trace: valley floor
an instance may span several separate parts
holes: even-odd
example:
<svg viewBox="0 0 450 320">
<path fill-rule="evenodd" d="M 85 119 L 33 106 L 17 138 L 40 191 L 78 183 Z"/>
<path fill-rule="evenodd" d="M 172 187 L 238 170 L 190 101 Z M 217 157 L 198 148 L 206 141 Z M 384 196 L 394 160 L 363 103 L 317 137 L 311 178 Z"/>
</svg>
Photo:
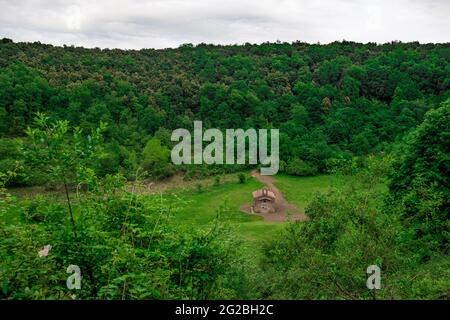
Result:
<svg viewBox="0 0 450 320">
<path fill-rule="evenodd" d="M 288 222 L 265 221 L 262 217 L 241 211 L 241 205 L 252 202 L 252 192 L 264 186 L 262 182 L 249 173 L 245 183 L 239 183 L 237 174 L 222 175 L 219 184 L 215 183 L 214 178 L 197 179 L 188 181 L 183 180 L 181 176 L 175 176 L 164 181 L 148 182 L 141 184 L 130 183 L 129 188 L 132 191 L 151 195 L 162 194 L 179 202 L 181 208 L 174 218 L 174 223 L 188 228 L 194 226 L 206 229 L 212 226 L 219 213 L 219 220 L 223 222 L 236 239 L 240 240 L 245 253 L 252 259 L 257 259 L 261 252 L 264 241 L 269 240 Z M 272 187 L 276 188 L 286 202 L 295 206 L 297 214 L 303 215 L 308 204 L 315 194 L 319 192 L 325 192 L 331 187 L 338 187 L 346 182 L 347 177 L 327 175 L 322 175 L 310 177 L 298 177 L 279 174 L 272 177 L 270 182 Z M 16 196 L 27 198 L 33 198 L 40 194 L 57 196 L 64 202 L 64 194 L 57 190 L 47 191 L 42 187 L 28 187 L 26 188 L 13 188 L 7 191 Z M 11 223 L 18 221 L 17 217 L 8 217 Z"/>
</svg>

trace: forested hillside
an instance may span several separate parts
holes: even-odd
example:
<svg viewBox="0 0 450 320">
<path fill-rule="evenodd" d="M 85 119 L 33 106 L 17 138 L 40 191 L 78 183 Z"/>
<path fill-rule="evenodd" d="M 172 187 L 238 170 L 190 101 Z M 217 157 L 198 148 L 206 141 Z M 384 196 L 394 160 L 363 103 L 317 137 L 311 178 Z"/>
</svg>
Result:
<svg viewBox="0 0 450 320">
<path fill-rule="evenodd" d="M 337 42 L 325 45 L 300 43 L 274 43 L 222 46 L 185 44 L 176 49 L 107 50 L 52 46 L 39 43 L 16 43 L 4 38 L 0 43 L 0 299 L 450 299 L 449 241 L 450 237 L 450 44 L 389 43 L 384 45 Z M 281 172 L 269 180 L 280 199 L 284 193 L 287 214 L 285 220 L 269 221 L 242 209 L 252 198 L 252 192 L 264 186 L 249 173 L 250 166 L 226 165 L 175 166 L 170 162 L 171 132 L 178 127 L 192 129 L 194 120 L 202 120 L 205 128 L 276 128 L 280 130 Z M 154 183 L 166 183 L 171 175 L 195 187 L 151 192 Z M 367 285 L 368 266 L 377 266 L 381 271 L 381 285 L 374 289 Z M 81 287 L 70 286 L 69 274 L 74 266 L 82 271 Z M 291 210 L 305 219 L 290 222 Z M 212 175 L 213 184 L 207 185 L 203 176 Z"/>
<path fill-rule="evenodd" d="M 104 134 L 106 151 L 96 172 L 102 175 L 120 170 L 130 178 L 138 167 L 144 167 L 148 175 L 163 177 L 173 174 L 175 170 L 164 156 L 170 146 L 170 131 L 178 127 L 191 128 L 193 120 L 203 120 L 205 127 L 230 128 L 280 128 L 282 171 L 297 175 L 310 175 L 331 170 L 335 165 L 354 156 L 389 150 L 407 131 L 421 123 L 426 112 L 435 108 L 450 95 L 450 44 L 391 43 L 382 45 L 347 42 L 337 42 L 326 45 L 300 43 L 269 43 L 258 45 L 217 46 L 202 44 L 194 47 L 188 43 L 176 49 L 155 50 L 151 49 L 133 50 L 86 49 L 79 47 L 56 47 L 39 43 L 16 43 L 4 38 L 0 44 L 0 144 L 3 151 L 0 157 L 0 169 L 7 169 L 16 153 L 9 138 L 22 136 L 37 112 L 43 112 L 53 119 L 65 120 L 88 131 L 98 126 L 100 120 L 109 124 Z M 45 178 L 36 175 L 26 181 L 16 178 L 13 184 L 40 184 Z M 143 152 L 148 141 L 151 150 L 158 149 L 163 156 L 153 156 Z"/>
</svg>

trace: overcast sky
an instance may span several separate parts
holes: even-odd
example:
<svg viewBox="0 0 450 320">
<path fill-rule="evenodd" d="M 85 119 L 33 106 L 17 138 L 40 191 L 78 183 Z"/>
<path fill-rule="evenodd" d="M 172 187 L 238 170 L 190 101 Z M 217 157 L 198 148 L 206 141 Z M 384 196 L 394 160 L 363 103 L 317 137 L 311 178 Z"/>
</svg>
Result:
<svg viewBox="0 0 450 320">
<path fill-rule="evenodd" d="M 229 44 L 250 42 L 257 43 L 280 40 L 289 42 L 297 40 L 314 43 L 318 42 L 325 43 L 343 39 L 361 42 L 388 42 L 393 40 L 431 42 L 450 42 L 450 0 L 255 0 L 80 0 L 67 1 L 57 0 L 0 0 L 0 38 L 5 37 L 18 41 L 39 41 L 56 45 L 62 44 L 106 48 L 128 48 L 132 49 L 176 47 L 184 43 L 200 43 Z"/>
</svg>

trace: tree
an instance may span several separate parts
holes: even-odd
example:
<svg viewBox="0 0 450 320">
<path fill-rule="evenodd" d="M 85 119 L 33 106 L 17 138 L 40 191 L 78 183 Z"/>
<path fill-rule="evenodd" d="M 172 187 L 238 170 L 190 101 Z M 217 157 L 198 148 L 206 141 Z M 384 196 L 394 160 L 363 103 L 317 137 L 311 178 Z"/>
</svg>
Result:
<svg viewBox="0 0 450 320">
<path fill-rule="evenodd" d="M 7 132 L 8 128 L 8 122 L 7 117 L 8 113 L 6 111 L 4 107 L 0 107 L 0 135 L 2 135 Z"/>
<path fill-rule="evenodd" d="M 149 174 L 156 177 L 162 177 L 172 174 L 171 168 L 169 164 L 169 159 L 170 151 L 168 147 L 161 145 L 161 142 L 158 138 L 154 137 L 148 140 L 143 150 L 143 158 L 142 163 L 144 170 L 148 171 Z"/>
<path fill-rule="evenodd" d="M 305 213 L 309 220 L 299 223 L 291 223 L 276 237 L 264 246 L 264 257 L 261 263 L 264 269 L 263 277 L 267 277 L 267 281 L 263 280 L 266 296 L 273 299 L 373 299 L 373 294 L 366 286 L 367 276 L 365 272 L 368 266 L 377 264 L 383 271 L 383 288 L 376 293 L 381 297 L 392 298 L 393 293 L 389 290 L 391 278 L 403 264 L 400 247 L 396 245 L 403 234 L 398 218 L 382 213 L 376 201 L 379 197 L 376 187 L 380 182 L 380 177 L 370 171 L 359 172 L 353 183 L 339 189 L 331 188 L 328 192 L 317 194 L 307 207 Z"/>
<path fill-rule="evenodd" d="M 317 168 L 311 166 L 305 162 L 300 159 L 296 159 L 289 161 L 286 166 L 285 171 L 289 174 L 299 176 L 313 176 L 317 174 Z"/>
<path fill-rule="evenodd" d="M 405 145 L 394 166 L 389 187 L 391 192 L 399 207 L 406 224 L 414 229 L 414 237 L 422 248 L 423 256 L 429 256 L 434 249 L 448 250 L 448 241 L 450 237 L 448 221 L 450 216 L 450 185 L 449 181 L 450 173 L 450 98 L 441 107 L 435 110 L 430 110 L 425 116 L 425 121 L 406 137 Z"/>
<path fill-rule="evenodd" d="M 69 191 L 69 185 L 87 182 L 94 176 L 94 171 L 92 168 L 96 163 L 95 159 L 101 155 L 100 143 L 102 137 L 100 133 L 106 129 L 106 124 L 101 122 L 100 127 L 93 131 L 90 135 L 84 136 L 82 130 L 78 127 L 70 127 L 68 121 L 50 121 L 49 117 L 42 113 L 38 113 L 33 123 L 36 123 L 34 128 L 28 127 L 25 132 L 29 140 L 23 151 L 26 158 L 26 163 L 31 166 L 36 170 L 40 170 L 49 174 L 49 179 L 53 181 L 62 183 L 64 186 L 68 209 L 73 227 L 74 234 L 76 235 L 76 229 Z"/>
</svg>

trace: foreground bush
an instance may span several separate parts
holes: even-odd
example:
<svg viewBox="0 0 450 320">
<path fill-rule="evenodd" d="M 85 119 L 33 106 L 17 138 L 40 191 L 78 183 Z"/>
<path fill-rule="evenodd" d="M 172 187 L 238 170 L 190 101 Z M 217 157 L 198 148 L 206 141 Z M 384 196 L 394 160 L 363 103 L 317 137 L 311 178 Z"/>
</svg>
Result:
<svg viewBox="0 0 450 320">
<path fill-rule="evenodd" d="M 218 285 L 221 277 L 231 266 L 231 244 L 217 225 L 206 231 L 178 229 L 170 222 L 173 215 L 177 212 L 178 206 L 161 198 L 150 198 L 125 192 L 120 176 L 108 177 L 111 181 L 99 185 L 96 191 L 83 195 L 74 207 L 76 234 L 72 230 L 70 218 L 64 205 L 40 198 L 35 202 L 11 200 L 2 204 L 2 215 L 20 214 L 20 224 L 6 224 L 2 216 L 0 227 L 0 299 L 69 299 L 73 293 L 80 299 L 197 299 L 226 298 L 231 293 Z M 81 290 L 70 290 L 65 286 L 69 274 L 65 271 L 70 264 L 80 266 L 82 278 Z M 52 245 L 47 256 L 40 257 L 38 253 L 45 245 Z"/>
<path fill-rule="evenodd" d="M 307 208 L 308 221 L 289 224 L 278 237 L 269 242 L 264 249 L 264 259 L 261 265 L 261 292 L 263 298 L 288 299 L 442 299 L 447 297 L 450 280 L 448 257 L 436 251 L 426 263 L 421 260 L 420 253 L 411 246 L 413 231 L 403 224 L 400 216 L 383 202 L 387 197 L 380 179 L 384 176 L 379 170 L 385 165 L 369 162 L 369 169 L 358 172 L 356 183 L 348 185 L 341 190 L 332 189 L 325 193 L 317 195 Z M 367 268 L 371 265 L 377 265 L 381 270 L 381 290 L 371 291 L 366 286 Z"/>
<path fill-rule="evenodd" d="M 26 200 L 17 200 L 6 192 L 4 186 L 17 177 L 17 173 L 11 170 L 0 174 L 0 299 L 70 299 L 74 293 L 78 299 L 207 299 L 230 297 L 234 293 L 220 284 L 222 276 L 232 267 L 233 245 L 219 224 L 215 223 L 209 230 L 186 229 L 181 230 L 172 223 L 172 218 L 181 204 L 157 196 L 139 195 L 127 191 L 125 178 L 121 174 L 107 175 L 100 180 L 93 169 L 96 164 L 95 159 L 102 155 L 101 134 L 105 125 L 87 135 L 78 128 L 71 128 L 66 121 L 51 122 L 44 114 L 38 114 L 35 128 L 27 128 L 28 141 L 24 155 L 28 165 L 37 171 L 45 172 L 53 181 L 64 185 L 64 196 L 48 198 L 41 196 Z M 80 269 L 82 278 L 80 290 L 69 290 L 65 283 L 70 275 L 66 271 L 71 264 Z"/>
</svg>

